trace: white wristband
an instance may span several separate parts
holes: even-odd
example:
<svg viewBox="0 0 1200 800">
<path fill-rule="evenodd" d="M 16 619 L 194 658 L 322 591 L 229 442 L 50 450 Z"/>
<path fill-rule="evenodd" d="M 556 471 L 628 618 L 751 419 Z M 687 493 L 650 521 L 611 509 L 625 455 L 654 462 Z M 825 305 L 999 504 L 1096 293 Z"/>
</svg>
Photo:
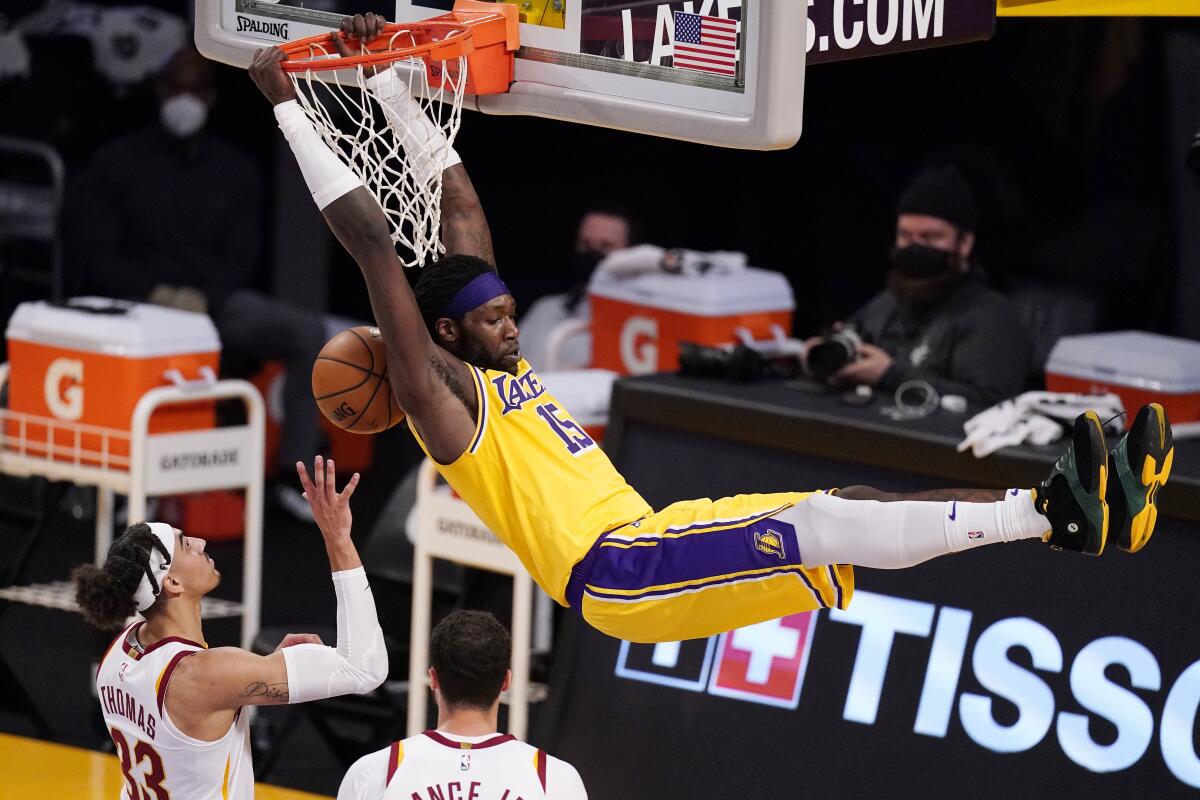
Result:
<svg viewBox="0 0 1200 800">
<path fill-rule="evenodd" d="M 326 145 L 295 99 L 274 106 L 274 113 L 278 124 L 292 150 L 309 189 L 319 209 L 323 209 L 341 196 L 356 188 L 364 185 L 361 179 Z"/>
<path fill-rule="evenodd" d="M 400 138 L 406 157 L 414 172 L 423 183 L 427 183 L 441 174 L 444 170 L 461 163 L 461 159 L 450 143 L 441 127 L 428 118 L 421 105 L 412 95 L 408 87 L 397 75 L 393 67 L 379 72 L 365 81 L 367 87 L 388 112 L 388 122 Z"/>
</svg>

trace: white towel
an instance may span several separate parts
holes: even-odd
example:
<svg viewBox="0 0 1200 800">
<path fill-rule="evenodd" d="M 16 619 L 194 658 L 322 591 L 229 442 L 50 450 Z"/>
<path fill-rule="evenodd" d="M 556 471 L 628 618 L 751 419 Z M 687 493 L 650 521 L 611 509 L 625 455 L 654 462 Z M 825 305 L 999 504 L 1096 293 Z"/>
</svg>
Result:
<svg viewBox="0 0 1200 800">
<path fill-rule="evenodd" d="M 682 249 L 666 249 L 650 244 L 643 244 L 612 252 L 598 264 L 592 279 L 593 283 L 631 279 L 645 274 L 658 273 L 676 274 L 689 277 L 703 275 L 726 275 L 746 270 L 747 258 L 744 253 L 728 251 L 705 252 Z"/>
<path fill-rule="evenodd" d="M 982 458 L 1004 447 L 1026 443 L 1045 445 L 1060 439 L 1065 429 L 1064 423 L 1070 424 L 1078 415 L 1093 409 L 1112 431 L 1121 431 L 1124 426 L 1119 417 L 1124 411 L 1123 403 L 1117 394 L 1093 395 L 1044 392 L 1027 392 L 1017 397 L 1004 401 L 976 415 L 964 423 L 966 437 L 957 447 L 959 452 L 970 449 L 977 458 Z"/>
</svg>

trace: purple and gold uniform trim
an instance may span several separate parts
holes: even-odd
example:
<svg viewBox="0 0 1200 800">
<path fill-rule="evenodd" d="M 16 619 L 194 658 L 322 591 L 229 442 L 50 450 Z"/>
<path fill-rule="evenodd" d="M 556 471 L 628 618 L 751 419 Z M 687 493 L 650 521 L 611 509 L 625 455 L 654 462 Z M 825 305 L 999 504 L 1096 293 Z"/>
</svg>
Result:
<svg viewBox="0 0 1200 800">
<path fill-rule="evenodd" d="M 475 434 L 466 452 L 473 454 L 477 451 L 486 432 L 488 417 L 488 405 L 487 390 L 482 373 L 475 367 L 469 365 L 475 382 L 478 413 L 478 419 Z"/>
<path fill-rule="evenodd" d="M 716 500 L 684 501 L 602 535 L 572 571 L 566 593 L 567 602 L 593 626 L 607 634 L 630 641 L 651 642 L 700 638 L 793 613 L 830 608 L 846 608 L 854 592 L 853 568 L 845 565 L 805 566 L 798 546 L 796 529 L 787 510 L 815 493 L 783 493 L 762 495 L 744 495 Z"/>
<path fill-rule="evenodd" d="M 820 609 L 838 605 L 842 592 L 835 590 L 826 595 L 814 584 L 801 562 L 790 524 L 772 517 L 789 505 L 778 505 L 769 509 L 744 516 L 714 519 L 666 527 L 660 532 L 640 532 L 638 528 L 627 526 L 605 535 L 597 542 L 598 552 L 592 562 L 581 593 L 610 602 L 631 603 L 703 591 L 712 587 L 750 581 L 759 581 L 783 574 L 795 575 Z M 782 551 L 765 552 L 754 546 L 756 539 L 768 531 L 784 545 Z M 656 553 L 637 552 L 633 548 L 655 547 Z M 786 536 L 779 535 L 781 530 L 789 531 Z"/>
</svg>

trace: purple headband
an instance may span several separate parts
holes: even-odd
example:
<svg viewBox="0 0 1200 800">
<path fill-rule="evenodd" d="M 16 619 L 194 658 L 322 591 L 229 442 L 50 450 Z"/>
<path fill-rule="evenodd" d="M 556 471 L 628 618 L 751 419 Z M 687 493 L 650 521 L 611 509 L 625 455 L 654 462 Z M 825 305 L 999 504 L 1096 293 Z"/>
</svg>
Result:
<svg viewBox="0 0 1200 800">
<path fill-rule="evenodd" d="M 489 271 L 479 275 L 467 283 L 454 297 L 441 312 L 441 316 L 452 318 L 457 318 L 485 303 L 495 298 L 510 293 L 508 288 L 495 272 Z"/>
</svg>

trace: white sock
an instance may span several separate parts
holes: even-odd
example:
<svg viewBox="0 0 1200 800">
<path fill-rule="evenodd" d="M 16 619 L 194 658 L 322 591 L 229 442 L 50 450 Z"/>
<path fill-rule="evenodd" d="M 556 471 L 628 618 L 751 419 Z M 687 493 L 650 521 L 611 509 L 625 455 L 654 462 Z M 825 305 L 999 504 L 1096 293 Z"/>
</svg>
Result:
<svg viewBox="0 0 1200 800">
<path fill-rule="evenodd" d="M 907 568 L 935 557 L 968 549 L 982 545 L 1042 536 L 1051 526 L 1034 508 L 1030 492 L 1010 491 L 1002 502 L 982 503 L 910 501 L 890 502 L 851 500 L 823 494 L 814 496 L 781 513 L 778 518 L 794 525 L 801 560 L 807 566 L 843 564 L 889 569 Z"/>
<path fill-rule="evenodd" d="M 295 99 L 274 106 L 274 113 L 278 124 L 292 150 L 310 192 L 319 209 L 324 208 L 340 197 L 356 188 L 364 185 L 361 179 L 333 153 L 318 133 Z"/>
<path fill-rule="evenodd" d="M 1013 489 L 1006 492 L 1004 501 L 989 503 L 968 503 L 953 501 L 944 504 L 945 510 L 944 530 L 947 544 L 953 553 L 995 542 L 1009 542 L 1029 538 L 1041 538 L 1051 527 L 1049 521 L 1035 509 L 1031 491 Z"/>
</svg>

